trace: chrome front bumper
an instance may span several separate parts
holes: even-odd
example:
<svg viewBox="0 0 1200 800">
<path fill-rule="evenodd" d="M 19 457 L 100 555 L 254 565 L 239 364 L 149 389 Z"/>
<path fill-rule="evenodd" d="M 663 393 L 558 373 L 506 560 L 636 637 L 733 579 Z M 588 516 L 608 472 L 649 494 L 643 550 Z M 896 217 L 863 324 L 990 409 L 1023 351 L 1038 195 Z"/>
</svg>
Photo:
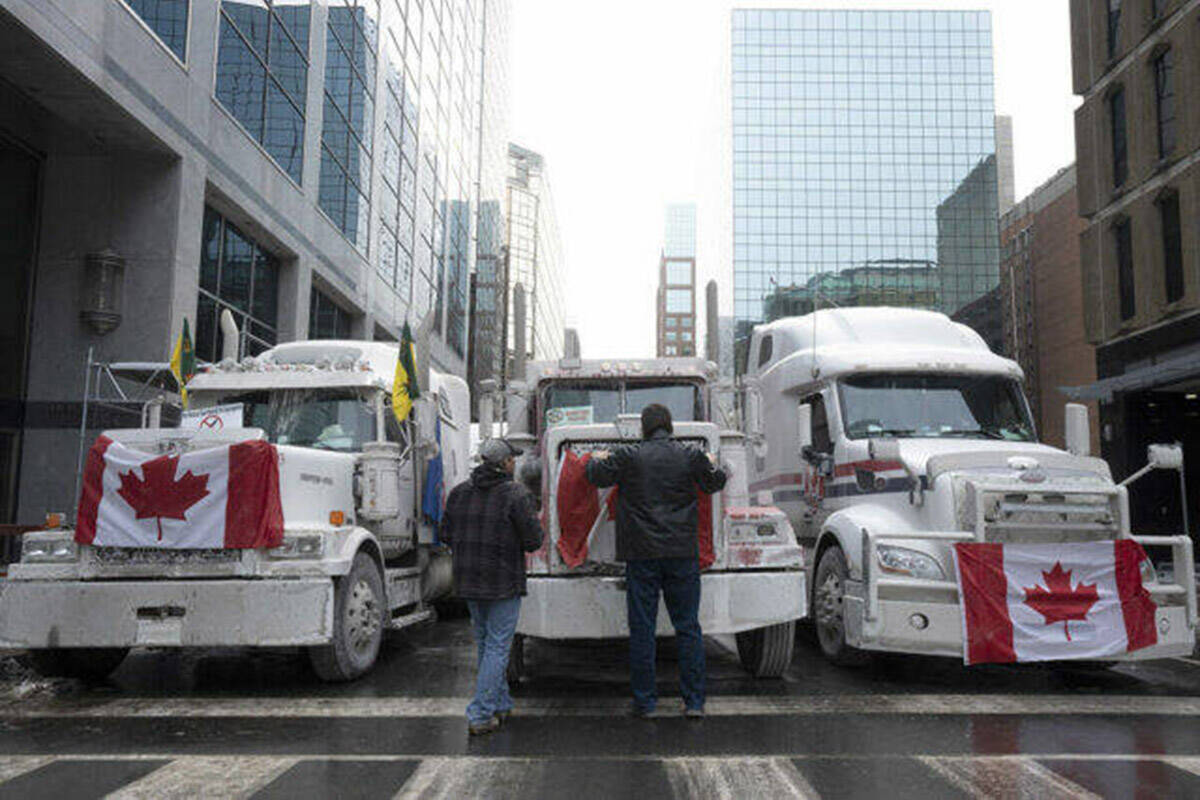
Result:
<svg viewBox="0 0 1200 800">
<path fill-rule="evenodd" d="M 0 585 L 0 648 L 169 646 L 271 646 L 324 644 L 331 640 L 334 612 L 333 580 L 327 577 L 284 580 L 122 581 L 7 581 Z"/>
</svg>

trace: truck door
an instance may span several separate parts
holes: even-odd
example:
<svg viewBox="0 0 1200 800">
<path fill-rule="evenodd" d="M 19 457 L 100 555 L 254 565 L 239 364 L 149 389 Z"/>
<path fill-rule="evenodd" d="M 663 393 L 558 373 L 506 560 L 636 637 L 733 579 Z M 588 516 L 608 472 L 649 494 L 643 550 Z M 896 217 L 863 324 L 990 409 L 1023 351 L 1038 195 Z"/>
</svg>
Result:
<svg viewBox="0 0 1200 800">
<path fill-rule="evenodd" d="M 811 406 L 812 436 L 812 444 L 808 457 L 801 458 L 802 493 L 805 504 L 810 512 L 815 515 L 819 510 L 826 493 L 826 485 L 833 475 L 833 446 L 824 396 L 818 392 L 801 399 L 800 404 Z"/>
</svg>

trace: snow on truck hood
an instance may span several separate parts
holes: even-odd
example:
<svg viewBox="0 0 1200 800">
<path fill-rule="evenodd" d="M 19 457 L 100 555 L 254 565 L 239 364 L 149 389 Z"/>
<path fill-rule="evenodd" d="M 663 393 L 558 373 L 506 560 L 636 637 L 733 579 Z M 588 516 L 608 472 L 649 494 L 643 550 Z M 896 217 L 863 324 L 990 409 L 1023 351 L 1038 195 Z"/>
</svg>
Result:
<svg viewBox="0 0 1200 800">
<path fill-rule="evenodd" d="M 898 439 L 897 443 L 904 466 L 914 474 L 926 476 L 930 484 L 943 474 L 952 473 L 1006 474 L 1038 468 L 1050 479 L 1056 477 L 1093 478 L 1110 483 L 1112 479 L 1108 464 L 1099 458 L 1076 456 L 1045 444 L 1029 442 L 994 441 L 977 441 L 925 439 Z M 901 468 L 899 464 L 890 468 Z"/>
</svg>

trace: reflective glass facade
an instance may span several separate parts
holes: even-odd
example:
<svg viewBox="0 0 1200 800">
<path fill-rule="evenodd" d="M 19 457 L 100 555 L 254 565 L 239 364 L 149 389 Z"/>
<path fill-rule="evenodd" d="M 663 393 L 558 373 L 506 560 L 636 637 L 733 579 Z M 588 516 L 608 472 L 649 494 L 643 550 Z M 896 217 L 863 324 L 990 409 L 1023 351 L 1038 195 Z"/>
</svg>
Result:
<svg viewBox="0 0 1200 800">
<path fill-rule="evenodd" d="M 125 0 L 126 4 L 150 27 L 169 50 L 181 61 L 186 61 L 189 8 L 189 0 Z"/>
<path fill-rule="evenodd" d="M 381 121 L 378 148 L 380 182 L 377 198 L 378 237 L 371 259 L 388 297 L 380 298 L 380 304 L 405 306 L 413 320 L 434 313 L 434 328 L 456 356 L 466 358 L 471 273 L 475 270 L 477 250 L 488 257 L 488 269 L 494 269 L 500 244 L 498 209 L 504 191 L 507 91 L 507 0 L 381 0 L 379 67 L 385 77 L 379 100 Z"/>
<path fill-rule="evenodd" d="M 217 60 L 216 97 L 251 136 L 256 139 L 293 181 L 300 184 L 303 164 L 310 11 L 308 0 L 259 0 L 253 3 L 222 0 Z"/>
<path fill-rule="evenodd" d="M 893 304 L 930 308 L 953 314 L 998 285 L 998 220 L 990 14 L 971 11 L 737 11 L 733 12 L 734 240 L 734 298 L 737 339 L 744 341 L 754 323 L 827 305 Z"/>
<path fill-rule="evenodd" d="M 203 362 L 218 361 L 223 349 L 219 320 L 221 311 L 227 309 L 232 312 L 240 333 L 239 355 L 255 355 L 277 343 L 279 260 L 213 209 L 206 207 L 203 225 L 199 291 L 194 343 L 196 358 Z"/>
<path fill-rule="evenodd" d="M 553 197 L 543 157 L 537 153 L 510 143 L 508 150 L 509 169 L 507 203 L 508 267 L 507 283 L 506 346 L 511 358 L 515 336 L 513 310 L 513 294 L 518 282 L 525 292 L 527 313 L 525 339 L 529 358 L 551 359 L 563 356 L 565 329 L 565 268 Z"/>
</svg>

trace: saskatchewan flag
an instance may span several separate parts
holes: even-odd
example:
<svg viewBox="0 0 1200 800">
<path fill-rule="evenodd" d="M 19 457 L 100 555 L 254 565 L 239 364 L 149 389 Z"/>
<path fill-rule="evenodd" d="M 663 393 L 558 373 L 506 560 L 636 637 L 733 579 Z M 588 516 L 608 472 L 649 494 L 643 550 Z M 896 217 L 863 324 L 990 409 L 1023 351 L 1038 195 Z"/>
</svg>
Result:
<svg viewBox="0 0 1200 800">
<path fill-rule="evenodd" d="M 175 344 L 170 362 L 170 369 L 176 380 L 180 391 L 183 406 L 186 410 L 188 404 L 188 398 L 186 383 L 195 375 L 196 369 L 195 357 L 188 322 L 185 317 L 180 336 Z"/>
<path fill-rule="evenodd" d="M 413 405 L 412 401 L 419 396 L 415 362 L 415 350 L 410 325 L 406 322 L 403 328 L 402 337 L 393 385 L 392 400 L 393 411 L 398 421 L 403 422 L 408 418 Z"/>
</svg>

